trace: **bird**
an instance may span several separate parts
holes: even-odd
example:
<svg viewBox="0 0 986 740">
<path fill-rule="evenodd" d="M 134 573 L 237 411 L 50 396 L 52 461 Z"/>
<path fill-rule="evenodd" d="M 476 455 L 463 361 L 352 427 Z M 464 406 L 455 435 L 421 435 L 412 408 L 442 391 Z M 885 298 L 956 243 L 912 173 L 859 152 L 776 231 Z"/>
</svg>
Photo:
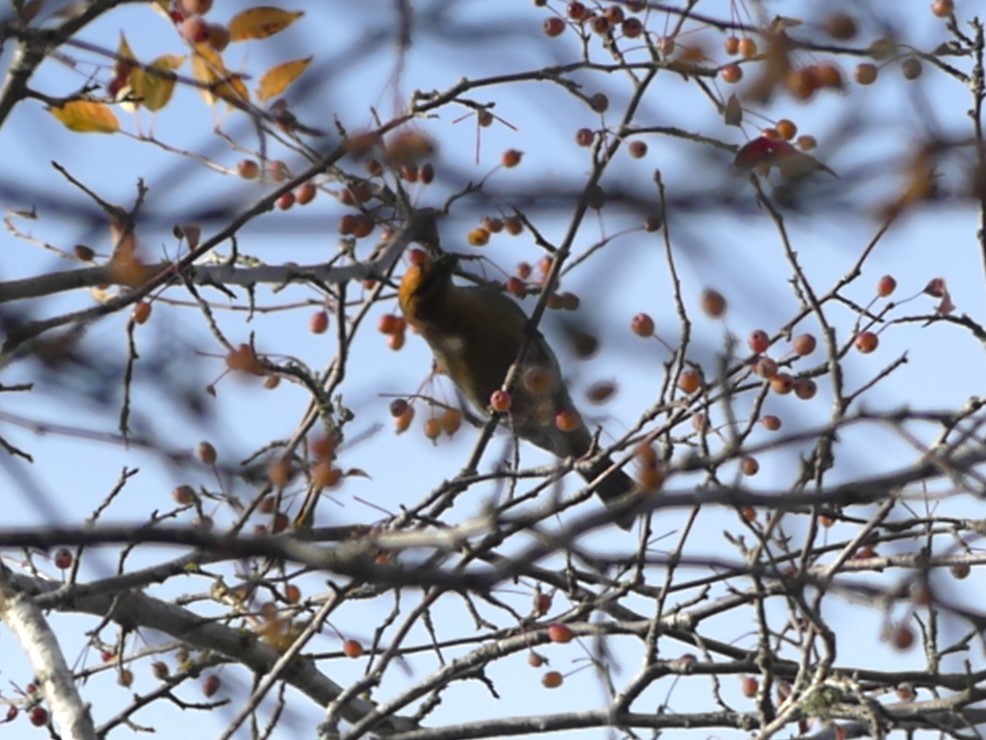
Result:
<svg viewBox="0 0 986 740">
<path fill-rule="evenodd" d="M 490 286 L 457 286 L 452 279 L 458 258 L 449 252 L 434 258 L 416 249 L 399 286 L 398 301 L 407 321 L 430 346 L 438 370 L 449 377 L 468 402 L 480 413 L 488 412 L 491 396 L 503 387 L 506 376 L 523 349 L 524 354 L 510 394 L 508 420 L 515 435 L 561 458 L 580 458 L 592 452 L 593 437 L 578 413 L 563 379 L 558 359 L 541 332 L 528 330 L 528 316 L 515 301 Z M 605 473 L 594 489 L 605 504 L 612 505 L 634 490 L 634 481 L 625 471 L 614 466 L 608 455 L 576 469 L 589 483 Z M 615 521 L 624 529 L 630 529 L 633 517 L 622 513 Z"/>
</svg>

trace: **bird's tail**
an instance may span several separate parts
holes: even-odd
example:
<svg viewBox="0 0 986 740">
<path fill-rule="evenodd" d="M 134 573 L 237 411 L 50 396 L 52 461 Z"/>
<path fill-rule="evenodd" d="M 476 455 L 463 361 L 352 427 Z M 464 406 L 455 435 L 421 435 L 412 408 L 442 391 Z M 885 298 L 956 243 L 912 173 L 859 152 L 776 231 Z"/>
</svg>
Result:
<svg viewBox="0 0 986 740">
<path fill-rule="evenodd" d="M 595 488 L 595 492 L 608 507 L 617 505 L 625 496 L 633 491 L 635 487 L 635 483 L 631 477 L 621 469 L 617 469 L 610 472 L 598 482 Z M 604 457 L 587 469 L 578 471 L 587 482 L 592 482 L 612 467 L 613 463 L 609 457 Z M 631 514 L 621 514 L 615 520 L 616 524 L 625 530 L 631 530 L 635 517 Z"/>
</svg>

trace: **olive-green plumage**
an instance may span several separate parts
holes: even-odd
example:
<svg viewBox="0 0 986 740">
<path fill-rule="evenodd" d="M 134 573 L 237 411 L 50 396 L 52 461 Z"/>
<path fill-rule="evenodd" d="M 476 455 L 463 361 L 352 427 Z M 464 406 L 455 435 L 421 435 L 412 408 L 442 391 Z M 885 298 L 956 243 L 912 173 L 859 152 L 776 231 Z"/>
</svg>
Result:
<svg viewBox="0 0 986 740">
<path fill-rule="evenodd" d="M 412 265 L 403 276 L 399 291 L 399 302 L 407 320 L 429 344 L 439 369 L 448 376 L 475 409 L 485 414 L 492 394 L 502 387 L 505 377 L 524 346 L 527 317 L 519 305 L 503 294 L 485 287 L 460 287 L 452 282 L 455 257 L 444 256 Z M 535 333 L 527 344 L 517 381 L 511 389 L 510 425 L 518 436 L 560 457 L 581 457 L 590 451 L 592 439 L 585 423 L 570 431 L 562 431 L 556 424 L 556 415 L 562 411 L 574 412 L 575 408 L 564 382 L 556 357 L 542 335 Z M 633 490 L 633 480 L 621 470 L 615 470 L 599 483 L 595 489 L 604 502 L 611 501 Z M 590 482 L 612 466 L 610 458 L 603 458 L 581 474 Z M 620 519 L 620 527 L 629 528 L 630 520 Z"/>
</svg>

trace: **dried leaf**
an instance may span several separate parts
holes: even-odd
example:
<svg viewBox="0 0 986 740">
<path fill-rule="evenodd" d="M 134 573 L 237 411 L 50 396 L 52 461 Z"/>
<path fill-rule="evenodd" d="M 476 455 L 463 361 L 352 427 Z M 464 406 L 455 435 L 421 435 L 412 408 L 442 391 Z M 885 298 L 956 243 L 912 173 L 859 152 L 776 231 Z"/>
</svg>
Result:
<svg viewBox="0 0 986 740">
<path fill-rule="evenodd" d="M 62 106 L 49 108 L 50 112 L 64 125 L 72 131 L 87 133 L 116 133 L 119 129 L 119 123 L 117 117 L 107 105 L 90 101 L 78 100 L 69 102 Z"/>
<path fill-rule="evenodd" d="M 303 15 L 303 11 L 293 12 L 270 6 L 259 6 L 241 12 L 232 19 L 229 25 L 230 40 L 234 42 L 262 39 L 275 35 L 286 28 Z"/>
<path fill-rule="evenodd" d="M 259 83 L 256 95 L 261 103 L 279 95 L 302 74 L 311 62 L 312 56 L 306 58 L 294 60 L 277 65 L 264 73 Z"/>
<path fill-rule="evenodd" d="M 740 126 L 742 122 L 742 107 L 737 96 L 733 93 L 727 101 L 724 111 L 724 120 L 726 125 L 733 126 Z"/>
</svg>

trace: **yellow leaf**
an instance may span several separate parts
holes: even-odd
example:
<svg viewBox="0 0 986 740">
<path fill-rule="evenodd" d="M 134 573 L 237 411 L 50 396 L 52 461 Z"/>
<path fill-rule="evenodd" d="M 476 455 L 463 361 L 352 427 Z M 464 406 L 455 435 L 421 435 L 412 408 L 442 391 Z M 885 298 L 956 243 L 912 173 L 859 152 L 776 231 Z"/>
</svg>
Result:
<svg viewBox="0 0 986 740">
<path fill-rule="evenodd" d="M 154 60 L 149 66 L 148 70 L 135 70 L 131 77 L 132 93 L 139 103 L 151 111 L 158 111 L 170 101 L 176 81 L 174 73 L 184 63 L 185 57 L 177 55 L 164 55 Z"/>
<path fill-rule="evenodd" d="M 50 112 L 64 125 L 71 130 L 78 132 L 114 133 L 119 130 L 118 120 L 112 110 L 106 104 L 80 100 L 69 102 L 62 106 L 49 108 Z"/>
<path fill-rule="evenodd" d="M 292 12 L 269 6 L 258 6 L 241 12 L 232 19 L 229 25 L 230 40 L 236 42 L 240 41 L 262 39 L 275 35 L 286 28 L 303 15 L 303 11 Z"/>
<path fill-rule="evenodd" d="M 303 73 L 312 60 L 312 56 L 283 63 L 272 68 L 265 73 L 260 80 L 256 95 L 261 102 L 265 102 L 271 98 L 279 95 Z"/>
<path fill-rule="evenodd" d="M 241 103 L 249 100 L 249 93 L 240 75 L 230 72 L 223 63 L 220 55 L 207 44 L 203 43 L 195 45 L 195 53 L 191 59 L 193 78 L 209 87 L 199 89 L 207 103 L 212 106 L 217 97 L 232 103 Z"/>
</svg>

